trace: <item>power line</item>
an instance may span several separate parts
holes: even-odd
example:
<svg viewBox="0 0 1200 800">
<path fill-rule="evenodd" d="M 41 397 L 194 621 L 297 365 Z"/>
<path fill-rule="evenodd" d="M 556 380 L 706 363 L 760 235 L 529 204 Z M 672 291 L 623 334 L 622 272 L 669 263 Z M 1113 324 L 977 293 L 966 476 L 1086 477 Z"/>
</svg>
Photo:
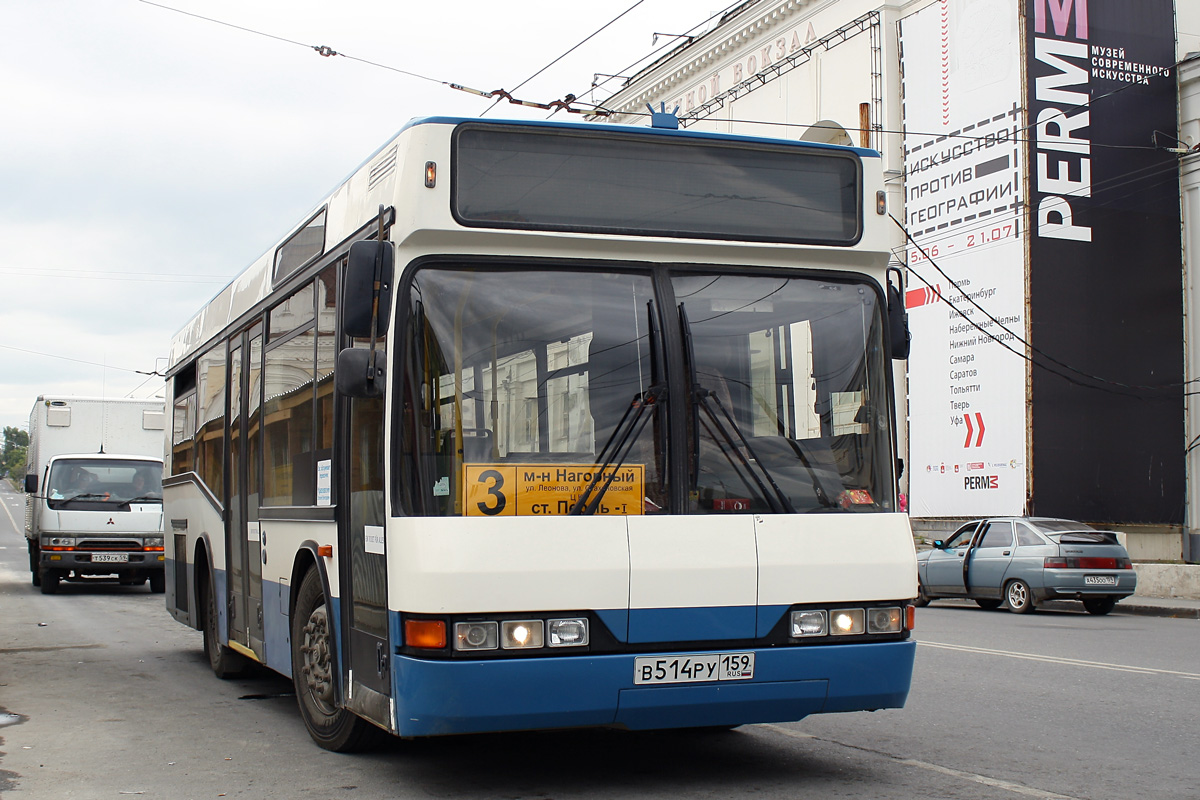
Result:
<svg viewBox="0 0 1200 800">
<path fill-rule="evenodd" d="M 568 55 L 596 36 L 641 5 L 646 0 L 637 0 L 631 6 L 582 40 L 520 83 L 511 90 L 515 92 L 556 64 Z M 496 106 L 502 98 L 497 98 L 493 104 L 480 113 L 481 117 Z M 576 99 L 574 94 L 565 96 L 564 102 L 570 103 Z"/>
<path fill-rule="evenodd" d="M 1129 396 L 1129 392 L 1119 392 L 1107 387 L 1138 391 L 1160 391 L 1184 387 L 1187 383 L 1177 383 L 1157 385 L 1128 384 L 1094 375 L 1067 364 L 1034 345 L 999 321 L 964 290 L 962 286 L 947 274 L 927 251 L 912 236 L 902 223 L 893 215 L 888 215 L 904 234 L 907 240 L 913 244 L 945 280 L 967 301 L 986 316 L 988 320 L 1028 349 L 1050 362 L 1064 369 L 1102 385 L 1093 385 L 1082 382 L 1072 376 L 1050 367 L 1015 349 L 973 320 L 948 299 L 940 289 L 908 265 L 908 270 L 935 293 L 938 299 L 943 301 L 965 321 L 996 343 L 1035 366 L 1050 372 L 1076 385 Z"/>
<path fill-rule="evenodd" d="M 151 371 L 138 370 L 84 360 L 71 357 L 41 352 L 8 345 L 4 345 L 0 344 L 0 348 L 50 358 L 64 360 L 87 365 L 144 375 L 162 375 L 155 370 Z"/>
<path fill-rule="evenodd" d="M 601 110 L 589 110 L 574 108 L 569 104 L 576 99 L 572 96 L 567 99 L 542 103 L 517 99 L 508 92 L 501 88 L 489 92 L 442 80 L 418 73 L 352 56 L 324 45 L 313 45 L 286 38 L 255 29 L 204 16 L 147 0 L 137 0 L 145 4 L 205 21 L 312 50 L 322 57 L 340 57 L 397 73 L 446 86 L 452 89 L 487 98 L 507 99 L 510 103 L 545 110 L 564 110 L 576 114 L 607 116 L 608 112 Z M 639 4 L 646 0 L 637 0 Z"/>
</svg>

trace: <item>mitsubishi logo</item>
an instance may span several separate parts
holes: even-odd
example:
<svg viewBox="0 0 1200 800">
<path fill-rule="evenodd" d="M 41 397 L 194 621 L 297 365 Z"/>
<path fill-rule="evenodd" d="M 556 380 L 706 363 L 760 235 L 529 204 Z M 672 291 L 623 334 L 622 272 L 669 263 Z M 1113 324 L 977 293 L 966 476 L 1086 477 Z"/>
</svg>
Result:
<svg viewBox="0 0 1200 800">
<path fill-rule="evenodd" d="M 107 523 L 109 525 L 114 525 L 115 523 L 113 518 L 111 516 Z"/>
</svg>

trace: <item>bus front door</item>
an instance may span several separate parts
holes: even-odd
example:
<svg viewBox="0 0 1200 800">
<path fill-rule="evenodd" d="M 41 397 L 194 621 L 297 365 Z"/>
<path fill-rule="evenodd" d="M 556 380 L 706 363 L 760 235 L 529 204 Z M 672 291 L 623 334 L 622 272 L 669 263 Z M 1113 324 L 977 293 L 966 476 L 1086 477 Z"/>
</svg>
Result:
<svg viewBox="0 0 1200 800">
<path fill-rule="evenodd" d="M 343 628 L 349 632 L 347 646 L 343 650 L 347 658 L 349 692 L 344 703 L 354 712 L 387 728 L 391 728 L 391 665 L 389 639 L 385 529 L 384 438 L 384 403 L 382 398 L 357 399 L 344 399 L 341 440 L 349 445 L 341 453 L 343 464 L 337 474 L 341 475 L 339 509 L 339 551 L 350 556 L 342 559 L 342 584 L 344 591 Z"/>
</svg>

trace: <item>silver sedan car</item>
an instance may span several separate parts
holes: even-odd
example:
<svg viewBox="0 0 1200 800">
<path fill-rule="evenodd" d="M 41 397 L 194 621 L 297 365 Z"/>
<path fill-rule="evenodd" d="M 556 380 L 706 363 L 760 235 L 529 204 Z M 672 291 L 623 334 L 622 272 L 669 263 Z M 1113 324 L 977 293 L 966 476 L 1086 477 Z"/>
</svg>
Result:
<svg viewBox="0 0 1200 800">
<path fill-rule="evenodd" d="M 982 608 L 995 609 L 1005 602 L 1013 613 L 1031 613 L 1041 601 L 1056 599 L 1079 599 L 1090 614 L 1108 614 L 1119 600 L 1135 593 L 1136 576 L 1127 552 L 1113 532 L 1097 530 L 1082 523 L 1060 519 L 1033 517 L 998 517 L 968 522 L 953 533 L 948 539 L 935 541 L 932 549 L 918 552 L 919 607 L 936 598 L 960 597 L 973 599 Z"/>
</svg>

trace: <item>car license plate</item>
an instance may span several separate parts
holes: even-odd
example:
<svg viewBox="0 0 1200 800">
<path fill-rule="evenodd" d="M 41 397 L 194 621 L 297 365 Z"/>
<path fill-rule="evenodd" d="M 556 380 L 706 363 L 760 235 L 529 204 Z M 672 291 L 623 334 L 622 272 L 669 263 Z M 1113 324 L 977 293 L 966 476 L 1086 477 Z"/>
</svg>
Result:
<svg viewBox="0 0 1200 800">
<path fill-rule="evenodd" d="M 635 657 L 634 684 L 660 684 L 717 681 L 748 680 L 753 678 L 755 656 L 753 652 L 697 654 L 639 657 Z"/>
<path fill-rule="evenodd" d="M 1087 575 L 1083 577 L 1085 585 L 1105 585 L 1114 586 L 1117 584 L 1117 580 L 1115 576 Z"/>
<path fill-rule="evenodd" d="M 94 563 L 124 563 L 128 562 L 128 554 L 124 553 L 94 553 L 91 560 Z"/>
</svg>

